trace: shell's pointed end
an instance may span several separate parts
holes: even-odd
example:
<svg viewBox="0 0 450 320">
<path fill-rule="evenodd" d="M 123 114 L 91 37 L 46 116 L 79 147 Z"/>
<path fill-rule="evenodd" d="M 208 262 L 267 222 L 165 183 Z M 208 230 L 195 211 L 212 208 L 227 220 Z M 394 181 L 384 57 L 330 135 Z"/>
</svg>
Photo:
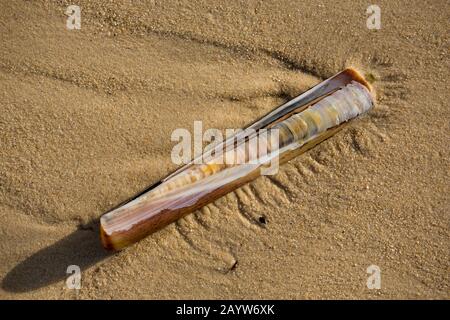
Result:
<svg viewBox="0 0 450 320">
<path fill-rule="evenodd" d="M 104 228 L 102 219 L 100 219 L 100 228 L 99 226 L 100 232 L 100 236 L 102 244 L 105 249 L 109 251 L 115 251 L 120 249 L 118 248 L 116 248 L 112 241 L 111 237 L 107 233 Z"/>
</svg>

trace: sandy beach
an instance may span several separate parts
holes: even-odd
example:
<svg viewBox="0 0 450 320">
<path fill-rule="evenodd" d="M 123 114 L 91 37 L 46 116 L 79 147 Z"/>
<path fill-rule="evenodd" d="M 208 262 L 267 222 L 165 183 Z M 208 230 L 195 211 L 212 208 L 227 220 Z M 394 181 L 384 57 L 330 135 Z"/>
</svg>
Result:
<svg viewBox="0 0 450 320">
<path fill-rule="evenodd" d="M 446 1 L 375 1 L 381 10 L 381 29 L 371 31 L 366 24 L 370 2 L 364 1 L 181 1 L 26 1 L 1 1 L 0 13 L 0 299 L 421 299 L 450 299 L 450 145 L 449 34 L 450 4 Z M 194 121 L 203 121 L 204 128 L 240 128 L 348 66 L 357 68 L 374 86 L 377 96 L 375 109 L 308 152 L 283 165 L 276 176 L 264 176 L 116 254 L 106 252 L 100 244 L 98 229 L 100 216 L 178 168 L 171 160 L 171 134 L 177 127 L 192 130 Z M 81 9 L 81 30 L 68 30 L 66 8 L 76 3 Z M 81 267 L 81 290 L 69 289 L 66 284 L 70 264 Z M 381 272 L 381 290 L 367 288 L 368 266 L 377 265 Z"/>
</svg>

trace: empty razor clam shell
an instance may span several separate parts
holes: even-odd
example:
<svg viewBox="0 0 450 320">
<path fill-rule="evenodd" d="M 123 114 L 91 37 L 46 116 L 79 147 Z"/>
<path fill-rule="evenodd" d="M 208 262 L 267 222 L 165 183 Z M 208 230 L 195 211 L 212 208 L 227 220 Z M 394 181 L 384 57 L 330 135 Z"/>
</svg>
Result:
<svg viewBox="0 0 450 320">
<path fill-rule="evenodd" d="M 100 232 L 103 245 L 108 249 L 119 250 L 137 241 L 222 196 L 261 175 L 263 170 L 275 159 L 281 164 L 304 152 L 337 132 L 351 120 L 368 111 L 373 105 L 372 88 L 355 69 L 346 69 L 277 108 L 248 127 L 214 147 L 204 152 L 202 156 L 203 162 L 197 158 L 124 204 L 103 215 L 100 220 Z M 221 157 L 232 151 L 241 160 L 248 160 L 251 147 L 244 145 L 254 138 L 260 139 L 269 152 L 258 158 L 256 162 L 238 162 L 230 164 L 220 162 L 213 151 L 222 150 Z M 262 136 L 263 129 L 267 129 L 266 136 Z"/>
</svg>

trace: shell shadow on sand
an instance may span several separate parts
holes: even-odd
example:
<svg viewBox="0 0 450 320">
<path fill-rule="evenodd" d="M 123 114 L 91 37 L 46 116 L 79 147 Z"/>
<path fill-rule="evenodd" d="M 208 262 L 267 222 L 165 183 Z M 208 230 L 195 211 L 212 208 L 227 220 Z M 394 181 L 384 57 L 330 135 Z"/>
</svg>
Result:
<svg viewBox="0 0 450 320">
<path fill-rule="evenodd" d="M 66 272 L 68 265 L 78 265 L 82 271 L 111 255 L 101 247 L 98 233 L 94 230 L 98 230 L 98 222 L 91 224 L 88 228 L 80 229 L 74 232 L 50 246 L 39 251 L 26 259 L 13 268 L 5 277 L 2 282 L 2 289 L 11 292 L 25 292 L 35 290 L 49 285 L 62 280 L 69 276 Z"/>
</svg>

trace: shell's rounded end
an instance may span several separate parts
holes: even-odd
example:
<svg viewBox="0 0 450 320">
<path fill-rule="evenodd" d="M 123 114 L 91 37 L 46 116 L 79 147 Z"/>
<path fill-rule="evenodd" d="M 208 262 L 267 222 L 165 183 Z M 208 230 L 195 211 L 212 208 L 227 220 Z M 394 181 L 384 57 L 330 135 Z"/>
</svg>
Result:
<svg viewBox="0 0 450 320">
<path fill-rule="evenodd" d="M 373 87 L 358 70 L 352 67 L 349 67 L 344 70 L 344 72 L 345 72 L 351 76 L 354 80 L 360 83 L 365 86 L 368 90 L 374 101 L 376 100 L 376 93 Z"/>
<path fill-rule="evenodd" d="M 345 69 L 346 74 L 347 73 L 350 74 L 351 77 L 356 81 L 357 81 L 363 85 L 373 94 L 374 94 L 374 90 L 372 86 L 359 71 L 354 68 L 350 67 L 349 67 Z"/>
</svg>

